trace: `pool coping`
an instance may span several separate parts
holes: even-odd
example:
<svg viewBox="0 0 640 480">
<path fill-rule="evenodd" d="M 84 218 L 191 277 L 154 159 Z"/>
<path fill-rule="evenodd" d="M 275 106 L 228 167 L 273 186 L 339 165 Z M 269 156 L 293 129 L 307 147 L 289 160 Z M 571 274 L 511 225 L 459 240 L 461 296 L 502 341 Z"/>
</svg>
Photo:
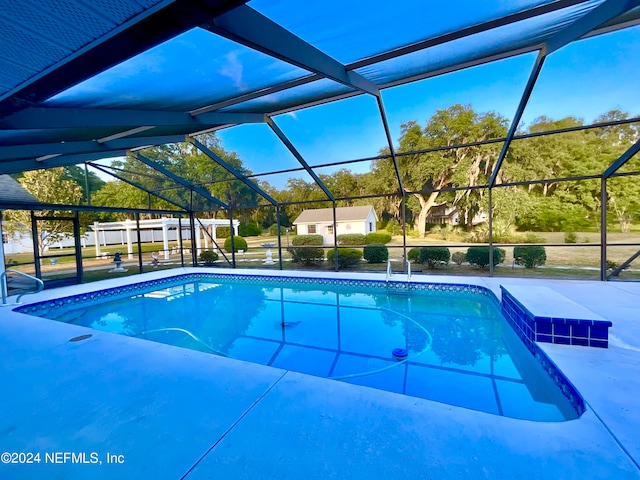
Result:
<svg viewBox="0 0 640 480">
<path fill-rule="evenodd" d="M 545 440 L 543 444 L 537 444 L 537 450 L 546 454 L 545 461 L 550 464 L 560 460 L 559 451 L 565 456 L 561 467 L 567 476 L 576 476 L 578 471 L 583 478 L 594 478 L 598 476 L 596 470 L 602 474 L 603 467 L 612 476 L 618 478 L 640 478 L 637 462 L 633 459 L 638 457 L 638 445 L 633 444 L 633 440 L 625 440 L 625 430 L 632 436 L 639 425 L 637 416 L 615 424 L 616 412 L 607 407 L 608 403 L 604 402 L 602 397 L 611 396 L 611 391 L 604 393 L 589 386 L 594 374 L 586 375 L 581 368 L 581 356 L 587 355 L 586 348 L 580 347 L 568 347 L 557 345 L 541 345 L 542 349 L 565 371 L 571 379 L 577 378 L 581 381 L 576 385 L 581 392 L 586 392 L 587 410 L 581 419 L 565 422 L 567 428 L 555 433 L 561 437 L 563 432 L 571 432 L 569 443 L 562 447 L 550 439 Z M 349 386 L 344 389 L 345 394 L 354 395 L 368 399 L 362 406 L 367 412 L 369 407 L 365 407 L 373 402 L 385 411 L 390 408 L 397 409 L 399 404 L 402 404 L 401 411 L 409 418 L 414 418 L 434 415 L 448 419 L 441 428 L 446 429 L 455 422 L 453 418 L 464 418 L 468 436 L 469 444 L 464 446 L 461 451 L 452 455 L 458 455 L 459 467 L 452 467 L 449 473 L 459 471 L 468 474 L 484 462 L 484 466 L 507 477 L 518 472 L 530 478 L 546 478 L 543 474 L 536 474 L 535 467 L 531 464 L 525 469 L 526 459 L 522 465 L 516 465 L 507 460 L 514 453 L 509 446 L 513 439 L 508 438 L 500 430 L 507 426 L 511 436 L 515 435 L 525 447 L 536 437 L 545 436 L 544 432 L 552 431 L 555 427 L 544 423 L 539 425 L 529 422 L 503 418 L 455 407 L 445 406 L 427 400 L 415 402 L 415 398 L 411 397 L 407 400 L 398 400 L 397 395 L 387 392 L 373 391 L 367 387 Z M 235 442 L 252 442 L 251 438 L 241 433 L 244 425 L 250 425 L 255 422 L 264 427 L 265 418 L 269 418 L 270 412 L 260 406 L 282 394 L 290 395 L 289 384 L 294 383 L 307 385 L 308 389 L 321 391 L 327 388 L 329 380 L 309 377 L 304 375 L 287 373 L 272 385 L 267 393 L 257 399 L 250 412 L 229 426 L 228 436 Z M 490 289 L 499 296 L 499 284 L 503 282 L 512 283 L 513 279 L 442 277 L 427 277 L 414 279 L 415 282 L 440 283 L 450 283 L 458 285 L 472 285 Z M 495 465 L 490 457 L 472 461 L 464 453 L 475 449 L 474 445 L 479 445 L 484 441 L 475 437 L 473 425 L 481 426 L 492 439 L 492 457 L 505 459 L 504 466 Z M 69 287 L 43 292 L 36 298 L 29 299 L 25 297 L 25 303 L 31 303 L 59 296 L 64 289 L 65 295 L 83 293 L 105 286 L 110 283 L 97 282 L 92 284 Z M 640 358 L 640 348 L 636 354 L 633 346 L 627 348 L 614 344 L 605 354 L 605 361 L 613 362 L 613 366 L 600 374 L 603 378 L 610 374 L 618 358 L 623 354 Z M 42 318 L 24 322 L 25 315 L 0 310 L 1 321 L 16 325 L 30 326 L 33 324 L 34 329 L 43 328 Z M 225 442 L 226 435 L 212 442 L 212 448 L 200 460 L 218 457 L 229 448 L 233 449 L 233 443 Z M 216 472 L 224 470 L 219 464 L 213 467 L 208 464 L 208 470 L 203 470 L 194 463 L 194 469 L 189 470 L 188 479 L 205 478 L 199 476 L 203 471 Z M 387 463 L 399 466 L 406 461 L 400 449 L 395 453 L 387 453 Z M 585 462 L 584 452 L 590 450 L 606 441 L 610 445 L 604 452 L 601 447 L 597 453 L 593 451 L 593 462 Z M 269 270 L 265 271 L 241 271 L 241 275 L 262 275 L 266 273 L 277 276 L 291 276 L 292 272 L 286 271 L 281 274 Z M 348 274 L 348 279 L 374 279 L 379 281 L 382 276 L 371 274 Z M 362 424 L 360 428 L 369 435 L 378 436 L 376 424 L 381 422 L 375 422 L 371 425 Z M 296 426 L 296 422 L 301 420 L 292 419 L 286 422 L 288 426 L 299 428 L 312 425 L 314 421 L 308 419 Z M 310 460 L 323 456 L 318 451 L 305 449 L 303 444 L 296 444 L 298 448 L 303 448 Z M 294 468 L 287 464 L 278 466 L 281 476 L 295 474 Z M 102 341 L 109 343 L 118 343 L 113 337 L 120 337 L 119 335 L 102 333 L 98 335 Z M 244 478 L 254 478 L 259 476 L 260 469 L 259 462 L 253 463 L 248 467 L 253 474 Z M 118 279 L 121 285 L 140 282 L 141 276 L 136 276 Z M 273 445 L 283 447 L 282 442 L 291 442 L 284 436 L 274 433 Z M 174 276 L 177 270 L 184 273 L 211 271 L 206 269 L 176 269 L 167 273 Z M 305 412 L 308 401 L 300 398 L 295 411 Z M 338 406 L 335 418 L 350 411 L 350 405 Z M 588 356 L 598 362 L 603 362 L 601 352 L 588 352 Z M 159 347 L 167 356 L 177 355 L 174 348 L 163 346 Z M 150 274 L 145 274 L 145 278 L 159 278 L 166 276 L 166 272 L 154 272 Z M 348 457 L 350 462 L 358 462 L 356 448 L 347 448 L 353 455 Z M 37 376 L 39 372 L 28 369 L 23 374 Z M 428 451 L 424 457 L 438 456 L 438 451 Z M 132 354 L 136 354 L 141 349 L 127 344 L 127 348 L 133 348 Z M 363 457 L 374 463 L 374 459 L 367 457 L 366 453 L 361 452 Z M 566 283 L 562 284 L 574 289 L 575 283 Z M 72 412 L 74 402 L 71 398 L 68 402 Z M 593 283 L 592 288 L 603 288 L 602 285 Z M 59 324 L 51 328 L 58 331 L 63 324 Z M 334 464 L 344 463 L 339 459 L 333 459 Z M 310 272 L 300 272 L 301 276 L 308 276 Z M 283 418 L 272 425 L 281 425 Z M 145 342 L 142 350 L 146 349 L 149 342 Z M 192 353 L 179 353 L 190 357 Z M 239 274 L 238 270 L 231 270 L 235 274 Z M 415 459 L 412 460 L 419 463 L 423 460 Z M 628 409 L 632 409 L 633 399 Z M 313 411 L 310 404 L 308 412 Z M 619 400 L 625 402 L 628 397 Z M 442 463 L 446 458 L 439 458 Z M 480 477 L 483 470 L 478 470 Z M 609 290 L 617 287 L 609 286 Z M 57 323 L 46 320 L 50 324 Z M 561 284 L 551 282 L 556 286 Z M 81 330 L 85 327 L 75 327 Z M 20 341 L 30 341 L 26 338 Z M 432 467 L 422 465 L 427 469 Z M 71 478 L 85 478 L 80 476 Z M 596 436 L 594 428 L 598 431 Z M 451 412 L 452 417 L 446 412 Z M 616 453 L 617 448 L 621 453 Z M 197 356 L 198 352 L 192 352 Z M 236 450 L 236 454 L 242 453 Z M 334 274 L 329 276 L 335 278 Z M 530 283 L 523 280 L 525 284 Z"/>
</svg>

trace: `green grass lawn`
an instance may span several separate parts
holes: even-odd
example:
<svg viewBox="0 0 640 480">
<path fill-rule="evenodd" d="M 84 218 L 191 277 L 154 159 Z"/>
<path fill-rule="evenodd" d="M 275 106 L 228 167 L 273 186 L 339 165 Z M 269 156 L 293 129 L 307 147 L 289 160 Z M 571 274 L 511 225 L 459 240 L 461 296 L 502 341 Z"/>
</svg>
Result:
<svg viewBox="0 0 640 480">
<path fill-rule="evenodd" d="M 513 247 L 504 247 L 507 257 L 494 270 L 494 275 L 499 276 L 568 278 L 599 278 L 599 271 L 591 268 L 599 267 L 600 247 L 592 244 L 599 242 L 601 235 L 597 232 L 577 232 L 578 244 L 564 244 L 564 232 L 538 233 L 547 243 L 567 245 L 546 247 L 547 261 L 544 267 L 533 269 L 513 268 Z M 110 256 L 106 258 L 95 258 L 95 247 L 82 248 L 84 276 L 85 282 L 115 277 L 109 270 L 113 268 L 112 255 L 118 250 L 124 252 L 123 259 L 129 266 L 128 276 L 139 272 L 137 252 L 138 244 L 133 243 L 133 259 L 128 259 L 125 245 L 112 245 L 101 247 L 101 253 L 109 252 Z M 237 268 L 278 268 L 277 236 L 245 237 L 248 247 L 244 253 L 236 253 Z M 620 264 L 640 249 L 635 246 L 615 246 L 621 243 L 640 243 L 640 232 L 632 232 L 627 234 L 613 233 L 608 234 L 608 259 Z M 75 257 L 57 257 L 57 264 L 52 264 L 50 259 L 44 259 L 41 266 L 44 278 L 58 278 L 75 274 Z M 407 236 L 407 248 L 439 245 L 448 247 L 451 252 L 466 252 L 467 248 L 476 244 L 448 241 L 429 235 L 424 239 Z M 414 274 L 488 275 L 488 270 L 481 270 L 465 264 L 461 265 L 451 263 L 447 266 L 421 272 L 421 265 L 413 265 Z M 161 242 L 142 244 L 144 271 L 152 271 L 151 252 L 158 251 L 161 261 L 165 262 Z M 330 271 L 334 268 L 326 262 L 320 267 L 310 267 L 291 263 L 287 248 L 286 237 L 282 237 L 283 269 L 310 269 Z M 25 263 L 16 267 L 10 265 L 6 267 L 16 268 L 27 273 L 34 273 L 33 254 L 6 255 L 6 261 Z M 400 270 L 403 252 L 401 236 L 394 236 L 389 244 L 389 258 L 395 260 L 394 270 Z M 265 265 L 266 249 L 259 244 L 273 241 L 277 246 L 271 249 L 277 264 L 271 266 Z M 386 271 L 386 264 L 369 264 L 364 260 L 358 268 L 348 271 Z M 620 278 L 639 278 L 640 273 L 634 271 L 634 266 L 640 269 L 640 259 L 630 269 L 621 273 Z M 180 265 L 180 254 L 170 254 L 170 265 L 160 265 L 158 269 L 173 268 Z M 55 249 L 46 252 L 49 257 L 75 253 L 73 248 Z M 219 250 L 220 257 L 215 266 L 225 267 L 230 265 Z M 191 253 L 184 252 L 185 265 L 191 265 Z M 190 249 L 190 242 L 184 241 L 184 249 Z M 225 252 L 230 263 L 232 257 L 231 253 Z M 170 247 L 177 246 L 176 242 L 171 242 Z"/>
</svg>

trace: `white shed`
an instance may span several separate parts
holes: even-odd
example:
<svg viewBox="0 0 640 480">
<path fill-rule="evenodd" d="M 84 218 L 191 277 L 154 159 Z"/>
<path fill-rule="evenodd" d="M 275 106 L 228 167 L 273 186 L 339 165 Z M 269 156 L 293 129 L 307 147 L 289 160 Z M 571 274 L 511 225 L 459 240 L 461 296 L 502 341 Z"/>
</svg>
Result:
<svg viewBox="0 0 640 480">
<path fill-rule="evenodd" d="M 378 219 L 373 207 L 369 205 L 364 206 L 344 207 L 336 208 L 336 219 L 337 235 L 346 234 L 361 234 L 365 235 L 376 230 L 376 223 Z M 297 228 L 298 235 L 313 234 L 319 234 L 323 236 L 325 245 L 333 245 L 334 239 L 334 233 L 333 208 L 315 209 L 303 210 L 293 223 Z"/>
</svg>

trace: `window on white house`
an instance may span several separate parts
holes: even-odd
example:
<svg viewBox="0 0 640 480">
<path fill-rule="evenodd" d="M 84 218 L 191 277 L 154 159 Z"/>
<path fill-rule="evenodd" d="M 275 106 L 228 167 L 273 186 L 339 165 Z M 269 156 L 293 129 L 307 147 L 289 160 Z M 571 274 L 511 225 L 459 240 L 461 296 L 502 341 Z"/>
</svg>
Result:
<svg viewBox="0 0 640 480">
<path fill-rule="evenodd" d="M 333 225 L 329 225 L 328 227 L 327 225 L 327 233 L 331 235 L 335 232 L 334 231 Z"/>
<path fill-rule="evenodd" d="M 2 240 L 3 244 L 4 244 L 8 243 L 8 234 L 2 234 Z"/>
<path fill-rule="evenodd" d="M 315 234 L 316 232 L 316 225 L 308 225 L 308 233 L 311 234 Z"/>
</svg>

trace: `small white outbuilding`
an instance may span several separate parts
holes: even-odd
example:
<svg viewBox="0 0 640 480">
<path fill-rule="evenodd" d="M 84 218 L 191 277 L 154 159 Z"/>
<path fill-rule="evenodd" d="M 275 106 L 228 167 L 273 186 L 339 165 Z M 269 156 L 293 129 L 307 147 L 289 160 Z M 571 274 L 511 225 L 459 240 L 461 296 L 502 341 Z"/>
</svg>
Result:
<svg viewBox="0 0 640 480">
<path fill-rule="evenodd" d="M 343 207 L 336 208 L 336 235 L 347 234 L 361 234 L 365 235 L 376 230 L 376 223 L 378 218 L 372 205 L 365 206 Z M 334 230 L 333 208 L 321 208 L 315 209 L 303 210 L 293 223 L 297 228 L 297 235 L 314 234 L 318 234 L 323 236 L 325 245 L 333 245 L 334 241 Z"/>
</svg>

